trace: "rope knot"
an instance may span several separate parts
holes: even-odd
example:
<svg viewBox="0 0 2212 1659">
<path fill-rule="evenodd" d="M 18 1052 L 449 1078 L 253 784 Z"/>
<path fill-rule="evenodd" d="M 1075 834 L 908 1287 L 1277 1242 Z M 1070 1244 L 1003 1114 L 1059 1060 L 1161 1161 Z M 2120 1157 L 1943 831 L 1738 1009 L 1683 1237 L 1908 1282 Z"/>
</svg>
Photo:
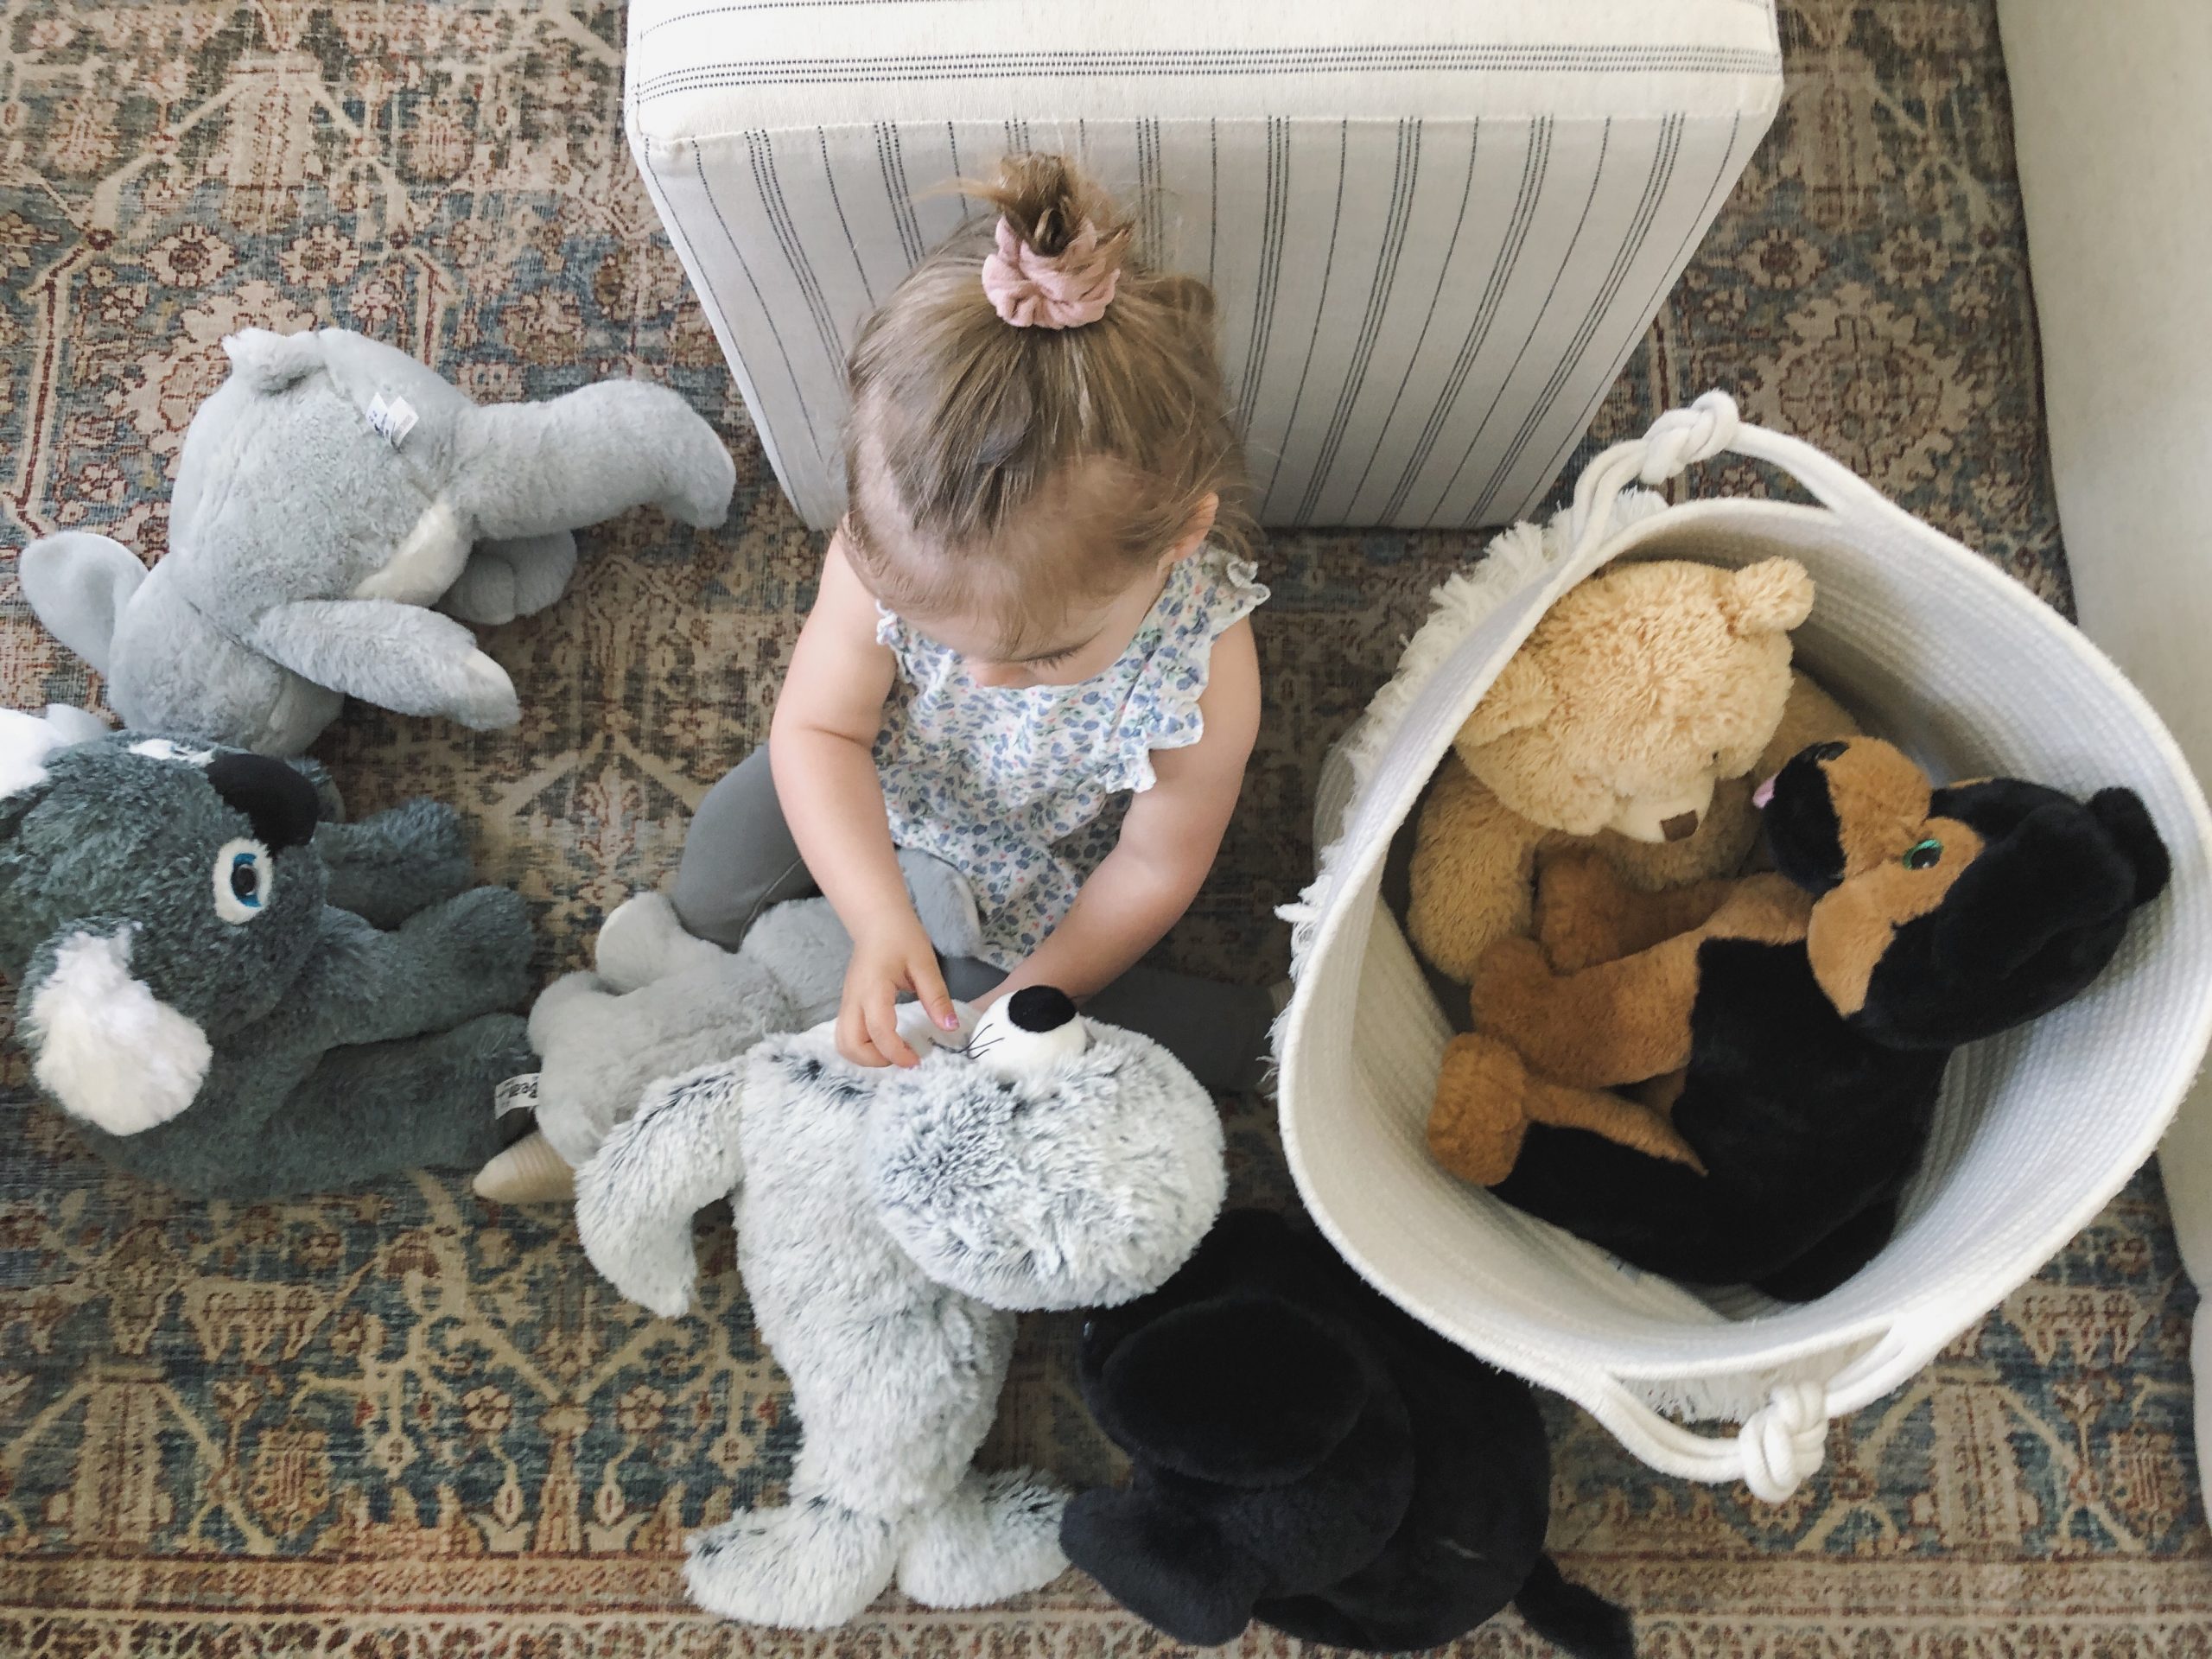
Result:
<svg viewBox="0 0 2212 1659">
<path fill-rule="evenodd" d="M 1728 448 L 1735 440 L 1740 422 L 1737 405 L 1727 393 L 1716 390 L 1703 394 L 1688 408 L 1670 410 L 1660 416 L 1647 432 L 1638 479 L 1646 486 L 1656 486 L 1680 475 L 1689 465 L 1708 460 Z"/>
<path fill-rule="evenodd" d="M 1744 1423 L 1738 1433 L 1745 1483 L 1754 1496 L 1764 1503 L 1778 1503 L 1789 1497 L 1804 1479 L 1820 1468 L 1824 1456 L 1827 1420 L 1826 1389 L 1820 1382 L 1800 1381 L 1775 1387 L 1768 1403 Z"/>
</svg>

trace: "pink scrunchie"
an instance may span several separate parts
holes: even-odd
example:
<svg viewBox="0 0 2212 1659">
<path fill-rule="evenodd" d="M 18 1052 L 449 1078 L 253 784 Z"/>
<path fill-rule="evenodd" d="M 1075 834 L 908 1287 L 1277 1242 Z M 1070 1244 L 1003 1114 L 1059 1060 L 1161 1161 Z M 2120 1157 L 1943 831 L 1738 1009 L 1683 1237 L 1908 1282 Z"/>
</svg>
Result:
<svg viewBox="0 0 2212 1659">
<path fill-rule="evenodd" d="M 1087 219 L 1060 254 L 1048 257 L 1038 252 L 1020 238 L 1008 221 L 1001 216 L 995 231 L 996 251 L 984 258 L 982 283 L 999 316 L 1010 326 L 1065 329 L 1098 321 L 1116 296 L 1120 271 L 1120 248 L 1103 248 L 1095 224 Z"/>
</svg>

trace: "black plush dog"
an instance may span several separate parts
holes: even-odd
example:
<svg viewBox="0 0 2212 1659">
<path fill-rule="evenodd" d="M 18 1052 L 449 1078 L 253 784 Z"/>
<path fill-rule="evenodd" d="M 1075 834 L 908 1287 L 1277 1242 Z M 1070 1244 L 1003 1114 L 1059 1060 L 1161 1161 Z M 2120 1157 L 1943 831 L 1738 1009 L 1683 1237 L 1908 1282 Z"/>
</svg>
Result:
<svg viewBox="0 0 2212 1659">
<path fill-rule="evenodd" d="M 1554 863 L 1539 878 L 1538 939 L 1505 941 L 1483 957 L 1470 995 L 1477 1030 L 1448 1048 L 1428 1133 L 1446 1166 L 1643 1268 L 1700 1283 L 1750 1282 L 1787 1300 L 1823 1295 L 1861 1268 L 1891 1236 L 1900 1193 L 1924 1151 L 1945 1069 L 1955 1048 L 2035 1019 L 2084 989 L 2113 957 L 2133 913 L 2166 886 L 2169 855 L 2138 796 L 2109 788 L 2082 802 L 2036 784 L 2000 778 L 1936 788 L 1913 761 L 1884 741 L 1857 738 L 1814 747 L 1790 760 L 1771 785 L 1764 829 L 1778 873 L 1656 894 L 1634 892 L 1587 857 Z"/>
<path fill-rule="evenodd" d="M 1179 1640 L 1208 1645 L 1233 1640 L 1254 1618 L 1300 1638 L 1382 1653 L 1433 1647 L 1462 1636 L 1512 1601 L 1532 1628 L 1582 1659 L 1631 1659 L 1629 1616 L 1596 1594 L 1565 1582 L 1544 1551 L 1550 1477 L 1548 1444 L 1529 1389 L 1447 1343 L 1375 1294 L 1313 1234 L 1262 1211 L 1227 1213 L 1185 1268 L 1156 1294 L 1096 1317 L 1085 1327 L 1080 1368 L 1083 1394 L 1094 1416 L 1135 1463 L 1128 1487 L 1088 1491 L 1070 1503 L 1061 1528 L 1065 1553 L 1131 1610 Z"/>
</svg>

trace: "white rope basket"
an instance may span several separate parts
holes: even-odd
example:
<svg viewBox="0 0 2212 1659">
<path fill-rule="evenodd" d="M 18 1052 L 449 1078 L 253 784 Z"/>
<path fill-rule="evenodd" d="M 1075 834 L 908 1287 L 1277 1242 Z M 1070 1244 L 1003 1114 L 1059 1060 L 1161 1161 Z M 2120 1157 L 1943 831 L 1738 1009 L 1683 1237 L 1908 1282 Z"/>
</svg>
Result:
<svg viewBox="0 0 2212 1659">
<path fill-rule="evenodd" d="M 1746 1482 L 1756 1497 L 1776 1502 L 1820 1465 L 1827 1421 L 1892 1391 L 2033 1273 L 2096 1214 L 2154 1149 L 2212 1038 L 2212 817 L 2182 755 L 2151 709 L 2101 653 L 2025 589 L 1803 442 L 1739 423 L 1732 400 L 1712 392 L 1593 460 L 1553 525 L 1509 530 L 1481 563 L 1445 585 L 1400 670 L 1325 769 L 1319 805 L 1321 874 L 1294 908 L 1296 992 L 1277 1030 L 1281 1116 L 1289 1164 L 1308 1209 L 1339 1251 L 1382 1292 L 1469 1351 L 1581 1403 L 1648 1465 L 1681 1478 Z M 2021 1030 L 1960 1052 L 1950 1067 L 1931 1143 L 1890 1245 L 1855 1278 L 1819 1301 L 1789 1307 L 1742 1292 L 1705 1295 L 1634 1269 L 1449 1176 L 1429 1158 L 1423 1134 L 1449 1029 L 1380 890 L 1387 852 L 1455 734 L 1503 664 L 1560 593 L 1616 557 L 1685 557 L 1737 567 L 1778 553 L 1798 559 L 1817 584 L 1814 613 L 1796 635 L 1797 659 L 1865 721 L 1947 779 L 1999 772 L 2081 793 L 2121 783 L 2139 792 L 2174 856 L 2171 891 L 2135 917 L 2117 959 L 2082 996 Z M 1630 483 L 1657 483 L 1725 450 L 1770 462 L 1801 482 L 1821 506 L 1741 498 L 1668 505 Z M 1741 1423 L 1734 1434 L 1697 1433 L 1695 1421 Z"/>
</svg>

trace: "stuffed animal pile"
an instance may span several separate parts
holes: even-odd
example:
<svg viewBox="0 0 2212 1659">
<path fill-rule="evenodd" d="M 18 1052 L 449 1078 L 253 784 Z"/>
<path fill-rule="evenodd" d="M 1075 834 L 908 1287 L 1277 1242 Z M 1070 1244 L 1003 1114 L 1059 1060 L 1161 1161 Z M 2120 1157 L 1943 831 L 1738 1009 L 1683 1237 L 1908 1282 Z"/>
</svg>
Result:
<svg viewBox="0 0 2212 1659">
<path fill-rule="evenodd" d="M 1419 817 L 1407 930 L 1422 957 L 1450 979 L 1464 984 L 1491 944 L 1529 932 L 1538 851 L 1586 845 L 1633 887 L 1653 891 L 1737 873 L 1758 837 L 1752 787 L 1803 746 L 1855 730 L 1852 719 L 1813 681 L 1792 671 L 1789 632 L 1810 613 L 1814 586 L 1796 561 L 1772 557 L 1734 571 L 1682 560 L 1618 564 L 1575 587 L 1554 605 L 1504 667 L 1458 734 Z"/>
<path fill-rule="evenodd" d="M 2165 887 L 2169 856 L 2139 797 L 2115 787 L 2081 802 L 2039 785 L 1999 778 L 1939 788 L 1891 744 L 1860 738 L 1819 744 L 1792 759 L 1770 785 L 1764 820 L 1776 872 L 1656 894 L 1635 891 L 1588 851 L 1568 852 L 1544 868 L 1536 903 L 1537 938 L 1498 941 L 1477 964 L 1471 997 L 1474 1029 L 1448 1048 L 1427 1134 L 1445 1166 L 1639 1266 L 1700 1284 L 1749 1282 L 1787 1300 L 1817 1298 L 1853 1274 L 1889 1240 L 1904 1185 L 1924 1151 L 1943 1072 L 1955 1049 L 2032 1020 L 2081 992 L 2112 959 L 2131 914 Z"/>
<path fill-rule="evenodd" d="M 1027 987 L 949 1036 L 906 1007 L 911 1070 L 847 1064 L 831 1024 L 851 944 L 824 899 L 772 909 L 734 952 L 685 935 L 665 898 L 641 893 L 607 918 L 593 971 L 551 985 L 524 1023 L 532 945 L 520 896 L 476 883 L 460 817 L 419 800 L 353 824 L 304 750 L 351 696 L 483 729 L 518 720 L 514 686 L 472 633 L 557 600 L 577 563 L 573 529 L 649 503 L 695 526 L 722 522 L 736 474 L 709 425 L 668 390 L 613 381 L 542 404 L 480 407 L 404 353 L 342 330 L 226 340 L 232 373 L 191 423 L 159 563 L 78 531 L 26 549 L 18 575 L 40 620 L 103 675 L 123 733 L 79 710 L 0 714 L 0 951 L 35 1084 L 103 1159 L 198 1198 L 264 1198 L 346 1186 L 413 1166 L 471 1166 L 487 1200 L 572 1200 L 585 1255 L 620 1293 L 670 1319 L 690 1312 L 696 1211 L 729 1199 L 747 1313 L 789 1376 L 804 1431 L 787 1503 L 741 1514 L 693 1539 L 686 1576 L 702 1606 L 757 1624 L 834 1628 L 893 1584 L 927 1605 L 975 1606 L 1045 1584 L 1072 1560 L 1178 1642 L 1232 1642 L 1256 1618 L 1296 1638 L 1385 1653 L 1452 1643 L 1506 1606 L 1578 1659 L 1631 1659 L 1627 1614 L 1563 1578 L 1545 1552 L 1550 1460 L 1532 1393 L 1388 1304 L 1312 1233 L 1258 1211 L 1215 1221 L 1226 1190 L 1222 1130 L 1209 1094 L 1156 1042 L 1087 1019 L 1057 989 Z M 1847 1280 L 1889 1238 L 1953 1049 L 2045 1013 L 2091 982 L 2168 876 L 2167 854 L 2138 798 L 2115 788 L 2082 801 L 2012 779 L 1937 786 L 1793 668 L 1790 636 L 1814 603 L 1806 570 L 1778 557 L 1732 571 L 1682 560 L 1619 565 L 1569 591 L 1537 626 L 1467 720 L 1421 808 L 1411 860 L 1408 932 L 1433 971 L 1466 988 L 1471 1027 L 1446 1051 L 1427 1141 L 1447 1169 L 1648 1270 L 1810 1299 Z M 1073 1498 L 1037 1471 L 976 1471 L 1022 1311 L 1090 1309 L 1079 1365 L 1084 1403 L 1131 1463 L 1127 1483 Z M 980 955 L 974 903 L 945 866 L 902 855 L 910 893 L 940 952 Z M 1763 822 L 1773 869 L 1746 873 Z"/>
</svg>

